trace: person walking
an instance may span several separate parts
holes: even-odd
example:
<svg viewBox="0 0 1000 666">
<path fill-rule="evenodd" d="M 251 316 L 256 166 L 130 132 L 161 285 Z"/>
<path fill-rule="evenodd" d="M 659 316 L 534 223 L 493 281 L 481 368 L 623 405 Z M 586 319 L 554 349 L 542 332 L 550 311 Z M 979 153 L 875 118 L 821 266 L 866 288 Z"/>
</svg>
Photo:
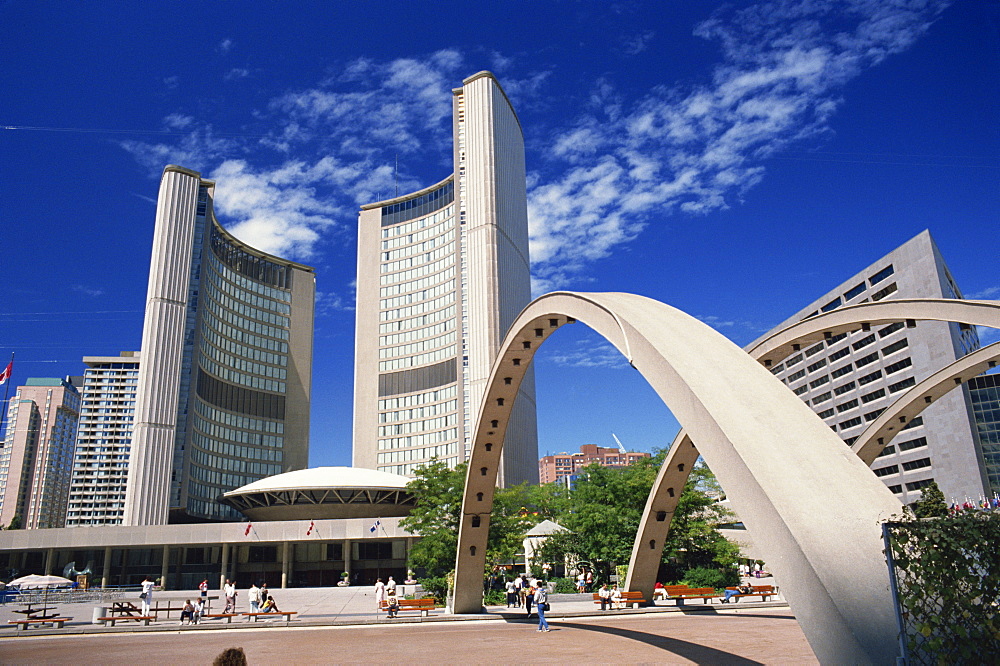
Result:
<svg viewBox="0 0 1000 666">
<path fill-rule="evenodd" d="M 234 583 L 227 579 L 223 589 L 226 602 L 224 613 L 232 613 L 235 609 L 236 593 L 236 587 Z"/>
<path fill-rule="evenodd" d="M 261 596 L 261 591 L 255 582 L 253 582 L 248 592 L 248 599 L 250 606 L 250 612 L 253 613 L 260 612 Z"/>
<path fill-rule="evenodd" d="M 384 601 L 387 599 L 387 594 L 386 587 L 381 578 L 378 578 L 374 587 L 374 592 L 376 603 L 376 611 L 380 610 Z"/>
<path fill-rule="evenodd" d="M 390 575 L 386 583 L 386 591 L 387 595 L 392 594 L 393 596 L 396 592 L 397 585 L 392 576 Z"/>
<path fill-rule="evenodd" d="M 549 632 L 550 628 L 545 617 L 545 611 L 548 610 L 547 593 L 545 582 L 542 580 L 537 580 L 534 595 L 534 601 L 539 620 L 538 632 Z"/>
<path fill-rule="evenodd" d="M 199 584 L 200 596 L 203 600 L 207 597 L 209 584 L 207 578 Z"/>
<path fill-rule="evenodd" d="M 516 607 L 518 606 L 516 586 L 513 580 L 508 579 L 505 584 L 507 608 Z"/>
<path fill-rule="evenodd" d="M 141 612 L 143 616 L 148 616 L 150 612 L 150 603 L 152 600 L 154 584 L 147 575 L 144 579 L 141 585 L 141 590 L 140 597 L 142 609 Z"/>
<path fill-rule="evenodd" d="M 534 599 L 534 594 L 535 590 L 530 581 L 525 584 L 523 591 L 523 596 L 524 606 L 528 617 L 530 618 L 532 611 L 532 606 Z"/>
</svg>

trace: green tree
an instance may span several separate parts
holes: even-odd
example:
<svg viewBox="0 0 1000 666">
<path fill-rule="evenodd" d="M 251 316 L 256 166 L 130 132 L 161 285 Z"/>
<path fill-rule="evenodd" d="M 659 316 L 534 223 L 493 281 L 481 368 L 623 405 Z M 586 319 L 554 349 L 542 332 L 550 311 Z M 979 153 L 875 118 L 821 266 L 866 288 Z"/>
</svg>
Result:
<svg viewBox="0 0 1000 666">
<path fill-rule="evenodd" d="M 15 515 L 6 529 L 11 530 L 16 530 L 21 529 L 22 524 L 22 520 L 19 515 Z"/>
<path fill-rule="evenodd" d="M 913 512 L 917 518 L 943 517 L 948 515 L 948 506 L 943 493 L 935 481 L 931 480 L 930 484 L 924 487 L 922 490 L 921 498 L 913 504 Z"/>
</svg>

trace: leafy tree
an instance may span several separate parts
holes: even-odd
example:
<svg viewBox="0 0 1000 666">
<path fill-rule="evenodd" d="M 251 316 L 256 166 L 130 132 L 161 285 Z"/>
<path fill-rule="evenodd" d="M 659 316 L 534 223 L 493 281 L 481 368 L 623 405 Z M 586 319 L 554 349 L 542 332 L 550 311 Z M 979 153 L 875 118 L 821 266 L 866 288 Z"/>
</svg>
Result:
<svg viewBox="0 0 1000 666">
<path fill-rule="evenodd" d="M 22 520 L 19 515 L 15 515 L 6 529 L 11 530 L 16 530 L 21 529 L 22 525 Z"/>
<path fill-rule="evenodd" d="M 943 493 L 937 484 L 933 479 L 929 485 L 925 486 L 922 490 L 921 498 L 914 503 L 912 508 L 915 515 L 918 518 L 943 517 L 948 515 L 948 506 Z"/>
</svg>

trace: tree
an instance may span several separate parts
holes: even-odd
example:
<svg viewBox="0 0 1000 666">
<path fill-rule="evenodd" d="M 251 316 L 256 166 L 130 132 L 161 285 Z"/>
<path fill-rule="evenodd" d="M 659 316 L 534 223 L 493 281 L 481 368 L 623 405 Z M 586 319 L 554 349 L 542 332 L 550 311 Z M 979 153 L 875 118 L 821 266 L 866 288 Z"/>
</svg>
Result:
<svg viewBox="0 0 1000 666">
<path fill-rule="evenodd" d="M 15 515 L 6 529 L 11 530 L 16 530 L 21 529 L 22 524 L 22 520 L 19 515 Z"/>
<path fill-rule="evenodd" d="M 922 489 L 921 498 L 913 504 L 914 515 L 918 518 L 942 517 L 948 515 L 948 507 L 943 493 L 935 481 L 931 480 L 929 484 Z"/>
</svg>

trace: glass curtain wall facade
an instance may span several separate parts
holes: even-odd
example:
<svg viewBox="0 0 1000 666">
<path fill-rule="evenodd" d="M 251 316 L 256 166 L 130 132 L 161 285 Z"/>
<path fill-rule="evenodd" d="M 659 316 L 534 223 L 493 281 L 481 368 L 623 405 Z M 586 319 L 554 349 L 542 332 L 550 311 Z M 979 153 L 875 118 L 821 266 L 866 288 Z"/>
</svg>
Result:
<svg viewBox="0 0 1000 666">
<path fill-rule="evenodd" d="M 1000 374 L 989 374 L 973 378 L 968 382 L 979 443 L 988 482 L 987 497 L 1000 497 Z"/>
<path fill-rule="evenodd" d="M 835 336 L 792 353 L 769 369 L 814 410 L 849 446 L 882 411 L 910 387 L 980 346 L 975 327 L 944 322 L 918 321 L 910 325 L 900 322 Z M 872 465 L 873 471 L 905 505 L 921 498 L 921 489 L 935 479 L 948 500 L 978 496 L 984 491 L 983 462 L 975 440 L 967 385 L 949 392 L 902 428 Z M 925 231 L 821 297 L 766 335 L 809 317 L 847 305 L 894 298 L 963 298 L 930 233 Z"/>
<path fill-rule="evenodd" d="M 453 91 L 455 173 L 427 189 L 363 207 L 359 216 L 357 315 L 355 366 L 354 466 L 412 476 L 418 468 L 435 458 L 453 467 L 469 458 L 472 430 L 489 373 L 507 329 L 530 299 L 530 289 L 523 139 L 520 125 L 507 97 L 492 74 L 484 72 L 465 80 L 462 87 Z M 537 443 L 533 375 L 530 371 L 520 391 L 508 429 L 499 481 L 502 486 L 537 480 Z"/>
<path fill-rule="evenodd" d="M 270 475 L 304 468 L 308 461 L 309 413 L 315 283 L 314 269 L 252 249 L 225 231 L 215 219 L 212 204 L 214 184 L 189 169 L 166 167 L 161 183 L 147 306 L 124 524 L 162 524 L 168 520 L 242 520 L 241 515 L 216 500 L 225 492 Z"/>
<path fill-rule="evenodd" d="M 81 394 L 80 416 L 65 526 L 121 524 L 123 518 L 127 476 L 140 360 L 138 352 L 123 352 L 118 357 L 83 357 L 86 367 Z"/>
</svg>

